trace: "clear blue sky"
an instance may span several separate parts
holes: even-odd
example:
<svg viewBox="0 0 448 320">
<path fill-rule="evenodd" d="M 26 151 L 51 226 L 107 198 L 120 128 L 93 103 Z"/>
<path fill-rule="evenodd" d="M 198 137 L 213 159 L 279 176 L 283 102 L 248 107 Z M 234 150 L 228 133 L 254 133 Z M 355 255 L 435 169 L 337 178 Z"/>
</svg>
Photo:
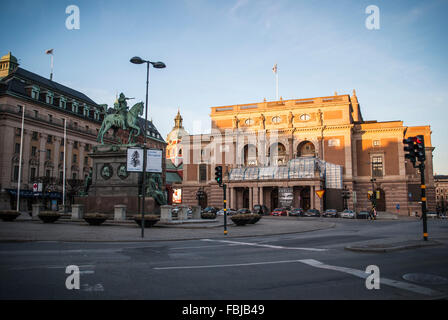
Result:
<svg viewBox="0 0 448 320">
<path fill-rule="evenodd" d="M 448 100 L 447 62 L 448 0 L 414 1 L 390 1 L 380 0 L 358 1 L 239 0 L 117 1 L 44 1 L 2 0 L 0 15 L 1 38 L 0 55 L 6 54 L 10 50 L 19 60 L 22 67 L 41 75 L 49 75 L 49 57 L 44 53 L 46 49 L 54 48 L 55 65 L 54 80 L 85 93 L 98 103 L 112 104 L 116 94 L 123 91 L 128 96 L 145 101 L 145 67 L 129 63 L 129 58 L 135 55 L 154 61 L 164 61 L 167 69 L 152 70 L 150 88 L 150 116 L 164 137 L 173 125 L 173 119 L 180 106 L 186 129 L 191 133 L 208 130 L 210 126 L 210 106 L 257 102 L 266 97 L 268 101 L 276 98 L 272 65 L 278 63 L 280 95 L 285 99 L 292 99 L 331 95 L 336 91 L 342 95 L 356 89 L 365 120 L 403 120 L 405 125 L 431 125 L 434 150 L 435 173 L 448 175 L 448 131 L 446 127 Z M 365 27 L 366 7 L 373 4 L 380 8 L 380 30 L 369 30 Z M 80 30 L 67 30 L 65 8 L 73 3 L 80 8 Z"/>
</svg>

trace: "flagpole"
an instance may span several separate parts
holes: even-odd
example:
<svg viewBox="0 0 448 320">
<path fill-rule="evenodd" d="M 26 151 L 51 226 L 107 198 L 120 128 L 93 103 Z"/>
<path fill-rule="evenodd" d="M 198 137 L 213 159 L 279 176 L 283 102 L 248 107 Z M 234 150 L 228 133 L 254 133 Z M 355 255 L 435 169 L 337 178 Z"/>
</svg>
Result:
<svg viewBox="0 0 448 320">
<path fill-rule="evenodd" d="M 19 213 L 20 205 L 20 194 L 21 178 L 22 164 L 23 144 L 24 126 L 24 122 L 25 106 L 23 106 L 22 109 L 22 117 L 21 136 L 20 148 L 19 161 L 19 169 L 18 178 L 17 197 L 17 210 Z"/>
<path fill-rule="evenodd" d="M 53 75 L 53 55 L 51 52 L 51 70 L 50 77 L 50 81 L 52 81 Z"/>
<path fill-rule="evenodd" d="M 278 102 L 279 98 L 279 94 L 278 79 L 278 72 L 276 69 L 276 99 Z"/>
<path fill-rule="evenodd" d="M 64 150 L 63 169 L 63 208 L 65 214 L 65 200 L 66 174 L 66 119 L 62 119 L 64 120 Z"/>
</svg>

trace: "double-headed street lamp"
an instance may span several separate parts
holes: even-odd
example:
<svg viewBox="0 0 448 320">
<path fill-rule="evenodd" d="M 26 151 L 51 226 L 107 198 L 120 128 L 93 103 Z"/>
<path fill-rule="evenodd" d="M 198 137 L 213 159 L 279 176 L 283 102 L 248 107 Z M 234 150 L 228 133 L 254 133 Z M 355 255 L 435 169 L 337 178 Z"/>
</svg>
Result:
<svg viewBox="0 0 448 320">
<path fill-rule="evenodd" d="M 142 214 L 141 227 L 142 225 L 141 234 L 143 239 L 144 235 L 144 228 L 145 222 L 144 218 L 145 212 L 145 206 L 146 184 L 146 169 L 147 165 L 146 146 L 147 128 L 148 106 L 148 97 L 149 75 L 149 67 L 150 63 L 154 68 L 164 68 L 167 66 L 162 62 L 153 62 L 141 59 L 141 58 L 136 56 L 132 58 L 131 57 L 130 62 L 134 64 L 140 64 L 147 63 L 147 70 L 146 93 L 146 99 L 145 118 L 144 141 L 144 148 L 143 171 L 143 177 L 142 188 L 143 192 L 142 199 L 143 204 L 142 205 L 143 210 L 141 214 Z"/>
</svg>

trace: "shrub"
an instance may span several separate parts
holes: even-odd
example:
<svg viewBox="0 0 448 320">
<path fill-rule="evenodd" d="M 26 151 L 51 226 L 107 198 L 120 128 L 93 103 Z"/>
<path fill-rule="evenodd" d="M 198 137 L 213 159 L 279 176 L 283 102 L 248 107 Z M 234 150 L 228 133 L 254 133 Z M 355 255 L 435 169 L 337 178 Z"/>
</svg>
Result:
<svg viewBox="0 0 448 320">
<path fill-rule="evenodd" d="M 231 219 L 235 225 L 240 226 L 242 226 L 250 222 L 253 218 L 253 214 L 237 214 L 232 216 L 231 215 Z"/>
<path fill-rule="evenodd" d="M 261 219 L 261 215 L 259 214 L 250 214 L 251 218 L 248 223 L 250 224 L 254 224 L 260 220 Z"/>
<path fill-rule="evenodd" d="M 12 221 L 16 219 L 20 214 L 18 211 L 12 210 L 0 210 L 0 218 L 4 221 Z"/>
</svg>

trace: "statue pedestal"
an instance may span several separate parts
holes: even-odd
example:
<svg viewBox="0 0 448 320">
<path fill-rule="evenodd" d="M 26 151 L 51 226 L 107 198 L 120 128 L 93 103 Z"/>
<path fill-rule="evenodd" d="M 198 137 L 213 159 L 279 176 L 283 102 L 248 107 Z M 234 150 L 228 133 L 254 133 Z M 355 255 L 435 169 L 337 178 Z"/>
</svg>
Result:
<svg viewBox="0 0 448 320">
<path fill-rule="evenodd" d="M 126 215 L 129 216 L 143 212 L 139 207 L 139 199 L 138 194 L 140 191 L 141 185 L 142 173 L 126 171 L 127 155 L 127 146 L 113 145 L 99 145 L 94 148 L 94 152 L 89 155 L 93 160 L 92 182 L 87 196 L 81 196 L 75 197 L 75 203 L 80 204 L 84 204 L 85 213 L 99 212 L 114 215 L 114 206 L 121 205 L 126 205 Z M 156 214 L 160 215 L 160 207 L 151 196 L 145 196 L 145 214 Z"/>
</svg>

